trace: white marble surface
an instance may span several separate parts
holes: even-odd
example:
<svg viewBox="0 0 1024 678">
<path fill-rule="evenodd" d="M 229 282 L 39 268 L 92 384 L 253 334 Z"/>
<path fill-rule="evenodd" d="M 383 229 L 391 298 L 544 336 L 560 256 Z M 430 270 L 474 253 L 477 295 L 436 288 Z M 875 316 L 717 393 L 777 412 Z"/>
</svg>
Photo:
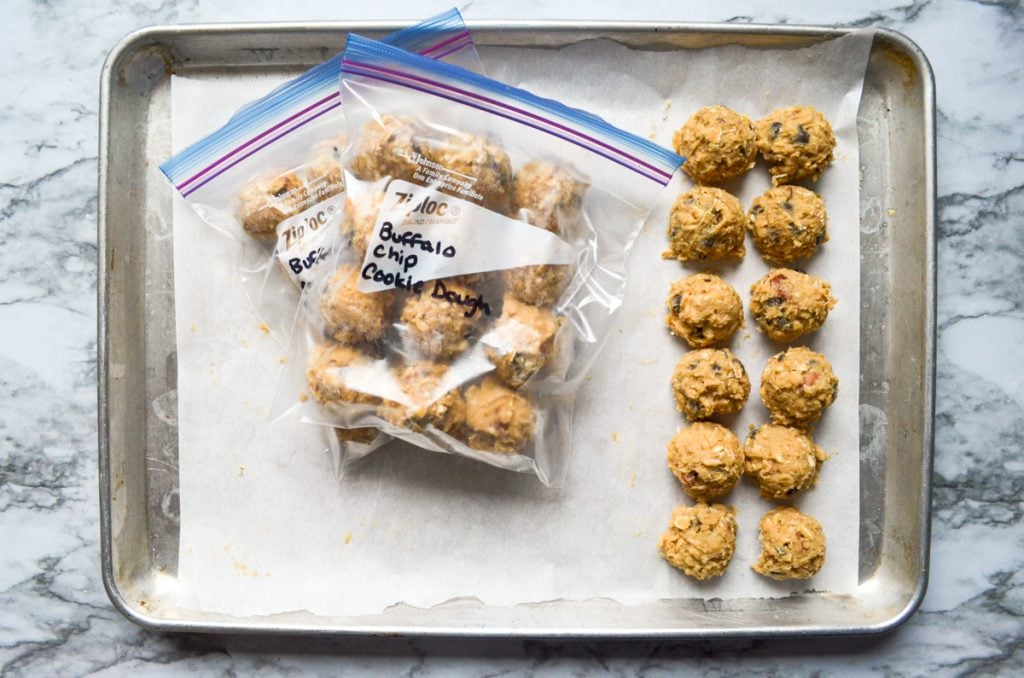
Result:
<svg viewBox="0 0 1024 678">
<path fill-rule="evenodd" d="M 686 643 L 583 643 L 368 640 L 309 641 L 161 635 L 139 630 L 110 607 L 99 579 L 96 449 L 95 282 L 98 77 L 104 55 L 121 35 L 144 25 L 198 21 L 415 18 L 443 8 L 444 2 L 400 2 L 352 5 L 314 0 L 293 0 L 282 5 L 226 0 L 76 2 L 9 0 L 3 4 L 9 55 L 0 65 L 6 93 L 0 102 L 0 366 L 0 675 L 175 674 L 195 670 L 211 673 L 273 675 L 287 671 L 332 674 L 484 675 L 548 672 L 654 675 L 706 669 L 732 674 L 894 673 L 951 675 L 971 671 L 1007 675 L 1024 673 L 1024 503 L 1024 378 L 1024 90 L 1024 9 L 1015 1 L 861 0 L 797 10 L 764 0 L 687 3 L 672 0 L 624 5 L 608 2 L 471 1 L 462 6 L 468 18 L 602 18 L 883 25 L 905 32 L 926 51 L 936 72 L 939 109 L 939 333 L 932 581 L 922 609 L 904 626 L 885 637 L 826 641 L 741 641 Z"/>
</svg>

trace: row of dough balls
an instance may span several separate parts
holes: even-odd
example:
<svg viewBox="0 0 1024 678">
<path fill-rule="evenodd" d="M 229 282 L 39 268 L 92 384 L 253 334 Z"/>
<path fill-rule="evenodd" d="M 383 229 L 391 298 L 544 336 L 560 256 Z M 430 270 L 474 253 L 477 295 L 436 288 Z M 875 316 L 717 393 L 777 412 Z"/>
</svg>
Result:
<svg viewBox="0 0 1024 678">
<path fill-rule="evenodd" d="M 751 286 L 750 310 L 759 330 L 775 341 L 789 342 L 817 330 L 823 325 L 836 302 L 831 293 L 831 285 L 823 279 L 791 269 L 777 268 L 771 270 Z M 666 301 L 667 313 L 665 322 L 670 331 L 695 348 L 705 348 L 725 341 L 732 337 L 743 323 L 742 301 L 734 288 L 717 275 L 705 272 L 688 276 L 673 283 Z"/>
<path fill-rule="evenodd" d="M 678 480 L 684 492 L 696 501 L 709 501 L 726 495 L 736 487 L 745 474 L 757 484 L 762 498 L 785 502 L 798 493 L 811 489 L 816 483 L 820 469 L 827 455 L 806 430 L 772 423 L 765 424 L 751 431 L 744 444 L 726 427 L 710 421 L 699 421 L 682 429 L 669 441 L 667 458 L 669 469 Z"/>
<path fill-rule="evenodd" d="M 812 256 L 820 244 L 828 240 L 828 216 L 823 199 L 816 193 L 800 186 L 785 185 L 772 188 L 753 200 L 750 210 L 746 213 L 737 197 L 720 188 L 697 186 L 677 197 L 671 209 L 668 228 L 669 248 L 662 254 L 663 258 L 684 261 L 702 260 L 743 259 L 745 255 L 744 232 L 748 230 L 763 259 L 772 264 L 781 265 Z"/>
<path fill-rule="evenodd" d="M 374 408 L 378 416 L 396 426 L 419 432 L 428 426 L 453 437 L 478 450 L 506 454 L 519 453 L 529 442 L 535 433 L 536 417 L 534 405 L 528 397 L 511 388 L 496 377 L 490 376 L 464 390 L 456 387 L 438 397 L 437 392 L 448 369 L 448 364 L 429 360 L 418 360 L 396 369 L 397 382 L 414 405 L 408 406 L 355 390 L 345 385 L 339 369 L 362 365 L 369 367 L 374 358 L 357 348 L 327 341 L 315 351 L 307 369 L 307 379 L 310 391 L 318 403 L 327 407 L 359 405 Z M 343 441 L 370 443 L 378 433 L 374 427 L 336 429 L 338 438 Z"/>
<path fill-rule="evenodd" d="M 438 140 L 422 123 L 408 116 L 384 115 L 365 125 L 356 143 L 348 169 L 360 180 L 375 181 L 386 178 L 421 182 L 414 177 L 420 168 L 417 157 L 443 165 L 450 172 L 473 180 L 473 194 L 459 195 L 498 213 L 524 219 L 535 226 L 557 233 L 562 209 L 578 209 L 586 186 L 550 163 L 528 163 L 518 172 L 514 172 L 509 155 L 495 139 L 463 132 Z M 290 170 L 273 171 L 256 177 L 243 187 L 239 197 L 237 217 L 244 231 L 257 240 L 271 243 L 277 239 L 277 225 L 313 204 L 345 191 L 342 159 L 348 144 L 347 134 L 318 144 L 308 160 Z M 342 230 L 355 231 L 356 245 L 365 251 L 368 222 L 371 229 L 382 202 L 383 191 L 346 196 L 348 221 L 342 224 Z"/>
<path fill-rule="evenodd" d="M 769 412 L 773 423 L 806 429 L 819 420 L 826 408 L 834 402 L 838 391 L 838 380 L 828 360 L 823 355 L 805 347 L 791 347 L 769 359 L 762 373 L 760 391 L 761 398 Z M 745 404 L 750 393 L 750 382 L 745 368 L 729 349 L 707 349 L 689 351 L 678 362 L 673 373 L 671 384 L 677 407 L 690 421 L 702 421 L 715 416 L 737 413 Z"/>
<path fill-rule="evenodd" d="M 739 176 L 754 167 L 758 151 L 765 158 L 774 186 L 788 184 L 804 179 L 817 180 L 827 165 L 833 160 L 836 141 L 831 125 L 821 112 L 809 106 L 797 106 L 777 109 L 755 123 L 746 116 L 721 105 L 715 105 L 700 109 L 675 133 L 673 143 L 676 151 L 686 158 L 683 168 L 697 184 L 721 183 Z"/>
<path fill-rule="evenodd" d="M 661 536 L 659 547 L 666 561 L 689 576 L 701 581 L 723 575 L 728 567 L 735 551 L 737 524 L 733 508 L 720 504 L 707 504 L 702 502 L 692 506 L 680 506 L 673 511 L 668 529 Z M 756 572 L 776 580 L 806 579 L 815 575 L 824 564 L 826 550 L 824 533 L 818 521 L 793 507 L 783 506 L 770 510 L 759 522 L 759 538 L 762 549 L 759 557 L 752 567 Z"/>
</svg>

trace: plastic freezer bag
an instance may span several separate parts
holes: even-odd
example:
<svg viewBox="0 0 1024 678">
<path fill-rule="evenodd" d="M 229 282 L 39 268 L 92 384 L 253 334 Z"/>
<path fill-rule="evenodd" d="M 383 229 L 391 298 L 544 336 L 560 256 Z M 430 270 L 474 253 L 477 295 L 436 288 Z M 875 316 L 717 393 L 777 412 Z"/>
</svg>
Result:
<svg viewBox="0 0 1024 678">
<path fill-rule="evenodd" d="M 545 484 L 560 485 L 566 472 L 573 396 L 598 351 L 624 295 L 626 255 L 649 210 L 682 161 L 678 155 L 583 112 L 488 79 L 461 68 L 430 61 L 354 35 L 343 54 L 342 91 L 351 143 L 343 158 L 348 195 L 344 230 L 347 240 L 303 292 L 304 332 L 296 332 L 275 410 L 299 409 L 307 420 L 351 428 L 375 427 L 431 451 L 459 454 L 511 470 L 535 472 Z M 342 466 L 366 452 L 342 448 Z"/>
<path fill-rule="evenodd" d="M 287 343 L 299 298 L 299 288 L 312 277 L 312 270 L 327 256 L 338 241 L 337 219 L 345 200 L 345 184 L 340 162 L 347 136 L 339 89 L 340 54 L 239 109 L 225 125 L 165 162 L 160 169 L 205 222 L 239 243 L 239 260 L 223 264 L 237 267 L 260 317 L 279 341 Z M 458 10 L 453 9 L 387 36 L 384 41 L 400 48 L 479 71 L 481 67 L 475 46 Z M 388 439 L 375 431 L 338 431 L 328 442 L 364 450 L 377 448 Z"/>
<path fill-rule="evenodd" d="M 335 217 L 340 213 L 346 192 L 340 160 L 348 139 L 338 84 L 341 62 L 340 54 L 238 110 L 224 126 L 165 162 L 160 169 L 205 222 L 241 243 L 240 262 L 224 262 L 239 266 L 260 316 L 283 342 L 292 322 L 298 298 L 297 288 L 312 277 L 312 269 L 328 255 L 337 240 Z M 477 71 L 481 68 L 474 44 L 458 11 L 453 9 L 386 37 L 384 41 L 402 49 L 416 52 L 433 59 L 441 58 Z"/>
</svg>

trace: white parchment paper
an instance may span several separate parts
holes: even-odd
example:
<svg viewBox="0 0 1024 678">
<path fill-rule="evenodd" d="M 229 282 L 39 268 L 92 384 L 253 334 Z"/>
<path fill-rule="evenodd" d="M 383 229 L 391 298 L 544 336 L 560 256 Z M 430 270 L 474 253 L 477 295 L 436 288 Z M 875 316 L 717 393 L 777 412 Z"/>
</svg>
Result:
<svg viewBox="0 0 1024 678">
<path fill-rule="evenodd" d="M 236 273 L 237 246 L 204 224 L 180 198 L 173 209 L 178 360 L 180 514 L 179 605 L 244 616 L 305 609 L 323 615 L 374 614 L 397 602 L 426 607 L 463 596 L 502 606 L 559 599 L 611 598 L 627 605 L 679 597 L 773 597 L 810 589 L 844 594 L 856 588 L 858 560 L 859 194 L 856 116 L 871 37 L 865 33 L 806 49 L 765 51 L 728 47 L 689 51 L 638 52 L 607 41 L 586 42 L 561 50 L 481 49 L 491 76 L 591 110 L 619 125 L 670 146 L 673 132 L 699 107 L 719 102 L 756 118 L 781 105 L 817 106 L 833 123 L 837 136 L 836 161 L 817 185 L 829 211 L 831 240 L 802 268 L 831 281 L 838 304 L 823 329 L 804 342 L 829 357 L 841 383 L 839 397 L 816 430 L 816 440 L 830 453 L 816 489 L 797 499 L 797 506 L 823 522 L 829 553 L 823 570 L 809 582 L 772 583 L 749 569 L 758 555 L 757 522 L 770 507 L 747 479 L 726 500 L 737 508 L 739 531 L 736 555 L 725 577 L 698 585 L 660 560 L 657 542 L 674 507 L 689 501 L 665 466 L 665 444 L 685 422 L 674 407 L 669 385 L 672 369 L 687 348 L 663 328 L 664 300 L 671 280 L 705 268 L 664 260 L 668 206 L 690 182 L 677 176 L 642 232 L 630 258 L 629 290 L 615 330 L 576 403 L 572 465 L 566 487 L 551 491 L 534 478 L 394 443 L 354 466 L 341 484 L 334 479 L 318 427 L 289 422 L 265 423 L 284 350 L 257 321 Z M 172 134 L 176 150 L 220 124 L 235 108 L 279 83 L 282 78 L 203 76 L 172 80 Z M 761 337 L 749 316 L 730 345 L 751 374 L 752 396 L 742 413 L 727 422 L 741 438 L 768 417 L 757 395 L 765 360 L 782 347 Z M 745 262 L 714 267 L 749 301 L 749 285 L 768 270 L 749 240 Z M 729 187 L 745 205 L 770 186 L 766 169 L 760 165 Z"/>
</svg>

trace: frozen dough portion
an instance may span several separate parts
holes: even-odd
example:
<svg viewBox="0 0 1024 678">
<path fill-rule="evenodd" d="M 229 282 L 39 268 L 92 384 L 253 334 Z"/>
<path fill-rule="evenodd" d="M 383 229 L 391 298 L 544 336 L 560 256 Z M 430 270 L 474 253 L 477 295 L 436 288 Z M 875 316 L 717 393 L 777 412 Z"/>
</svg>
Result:
<svg viewBox="0 0 1024 678">
<path fill-rule="evenodd" d="M 309 361 L 306 374 L 308 387 L 316 401 L 323 405 L 342 404 L 356 404 L 379 405 L 381 400 L 377 397 L 347 387 L 344 372 L 345 368 L 366 365 L 373 361 L 370 357 L 357 349 L 330 341 L 326 341 L 314 350 Z"/>
<path fill-rule="evenodd" d="M 768 163 L 773 185 L 789 184 L 807 178 L 816 181 L 824 169 L 832 160 L 836 141 L 831 125 L 822 113 L 812 107 L 796 106 L 777 109 L 756 123 L 757 142 L 759 150 Z"/>
<path fill-rule="evenodd" d="M 462 132 L 450 137 L 433 152 L 432 159 L 470 185 L 467 192 L 452 190 L 442 187 L 445 192 L 481 205 L 503 215 L 509 214 L 512 183 L 512 171 L 510 158 L 500 144 L 483 136 Z"/>
<path fill-rule="evenodd" d="M 668 310 L 666 325 L 673 334 L 685 340 L 693 348 L 703 348 L 728 340 L 743 323 L 743 307 L 741 299 L 734 289 L 719 276 L 709 273 L 702 273 L 689 276 L 673 283 L 666 303 Z"/>
<path fill-rule="evenodd" d="M 749 378 L 741 362 L 727 349 L 700 349 L 685 354 L 676 366 L 672 379 L 672 388 L 678 409 L 691 421 L 703 420 L 716 415 L 729 414 L 739 411 L 746 402 L 750 389 Z"/>
<path fill-rule="evenodd" d="M 342 372 L 344 368 L 369 364 L 372 359 L 360 350 L 348 346 L 326 341 L 314 350 L 309 362 L 306 375 L 308 388 L 316 401 L 325 406 L 340 405 L 359 405 L 378 406 L 383 401 L 379 398 L 347 387 Z M 374 427 L 347 427 L 333 426 L 333 432 L 337 440 L 343 445 L 350 443 L 369 445 L 382 435 L 381 431 Z"/>
<path fill-rule="evenodd" d="M 435 359 L 450 359 L 466 350 L 469 345 L 468 339 L 474 331 L 481 313 L 474 308 L 454 300 L 470 300 L 479 298 L 471 288 L 450 279 L 429 282 L 420 294 L 408 296 L 400 316 L 413 348 L 424 356 Z"/>
<path fill-rule="evenodd" d="M 573 267 L 569 265 L 546 264 L 544 265 L 519 267 L 503 271 L 503 277 L 508 293 L 520 301 L 534 306 L 547 307 L 554 306 L 567 286 L 572 277 Z"/>
<path fill-rule="evenodd" d="M 750 433 L 744 446 L 745 462 L 745 473 L 755 480 L 763 497 L 776 500 L 787 500 L 800 491 L 808 490 L 815 485 L 822 462 L 828 457 L 808 434 L 800 429 L 772 424 L 765 424 Z"/>
<path fill-rule="evenodd" d="M 389 291 L 365 293 L 357 289 L 359 269 L 352 265 L 343 265 L 332 274 L 320 299 L 320 309 L 325 325 L 325 333 L 342 343 L 351 344 L 376 341 L 382 337 L 388 328 L 387 313 L 393 302 L 395 296 Z"/>
<path fill-rule="evenodd" d="M 751 121 L 748 117 L 721 105 L 713 105 L 699 110 L 674 134 L 673 143 L 675 151 L 686 158 L 683 168 L 695 182 L 702 184 L 720 183 L 741 175 L 755 165 L 757 150 L 756 134 Z"/>
<path fill-rule="evenodd" d="M 773 422 L 789 426 L 804 426 L 819 420 L 825 408 L 834 402 L 838 388 L 838 380 L 828 360 L 821 354 L 804 347 L 793 347 L 772 357 L 765 366 L 761 380 L 760 395 L 765 405 L 771 413 Z"/>
<path fill-rule="evenodd" d="M 521 451 L 533 438 L 535 426 L 535 414 L 533 405 L 526 397 L 509 388 L 493 377 L 486 377 L 482 383 L 468 388 L 466 392 L 466 420 L 467 430 L 466 441 L 469 446 L 479 450 L 503 453 L 515 453 Z"/>
<path fill-rule="evenodd" d="M 700 503 L 694 506 L 680 506 L 673 511 L 668 529 L 661 536 L 659 546 L 663 558 L 670 564 L 689 576 L 701 581 L 723 575 L 728 567 L 735 550 L 737 527 L 732 508 L 719 504 L 709 505 Z"/>
<path fill-rule="evenodd" d="M 819 329 L 836 303 L 831 293 L 831 285 L 822 279 L 791 269 L 777 268 L 771 270 L 751 287 L 750 309 L 759 329 L 773 340 L 788 342 Z"/>
<path fill-rule="evenodd" d="M 710 187 L 698 186 L 676 198 L 670 213 L 668 229 L 669 249 L 662 254 L 663 258 L 685 261 L 694 260 L 714 260 L 730 258 L 742 259 L 745 255 L 745 211 L 737 198 L 721 189 Z"/>
<path fill-rule="evenodd" d="M 277 237 L 277 226 L 286 219 L 302 211 L 309 199 L 309 193 L 306 183 L 294 171 L 255 180 L 243 189 L 240 198 L 238 217 L 245 232 L 255 239 L 264 242 L 274 242 Z"/>
<path fill-rule="evenodd" d="M 559 234 L 564 232 L 579 219 L 583 195 L 587 187 L 585 183 L 576 180 L 565 170 L 551 163 L 541 162 L 528 162 L 515 173 L 513 189 L 513 207 L 516 212 L 515 216 L 535 226 Z"/>
<path fill-rule="evenodd" d="M 668 447 L 668 467 L 680 482 L 685 492 L 694 499 L 704 501 L 716 498 L 728 493 L 737 485 L 744 472 L 744 457 L 740 441 L 728 428 L 712 422 L 696 422 L 678 432 L 670 441 Z"/>
<path fill-rule="evenodd" d="M 375 181 L 386 177 L 411 181 L 419 166 L 418 161 L 420 157 L 430 158 L 429 148 L 423 143 L 424 131 L 415 120 L 404 116 L 384 115 L 369 122 L 363 127 L 361 135 L 355 140 L 348 168 L 359 180 Z"/>
<path fill-rule="evenodd" d="M 824 202 L 816 193 L 800 186 L 778 186 L 755 198 L 750 209 L 748 226 L 755 244 L 764 259 L 771 264 L 784 264 L 811 256 L 820 244 L 828 240 L 827 227 L 828 220 Z"/>
<path fill-rule="evenodd" d="M 756 572 L 776 580 L 807 579 L 818 573 L 824 564 L 826 552 L 825 536 L 819 521 L 791 507 L 779 507 L 768 512 L 761 520 L 759 538 L 763 549 L 758 560 L 752 567 Z"/>
<path fill-rule="evenodd" d="M 381 407 L 380 414 L 382 418 L 399 427 L 417 431 L 427 426 L 431 426 L 445 433 L 453 433 L 463 425 L 466 419 L 466 403 L 458 387 L 443 391 L 443 380 L 448 370 L 447 365 L 427 360 L 421 360 L 401 367 L 396 370 L 396 378 L 402 390 L 413 404 L 407 407 L 394 403 L 386 403 Z"/>
<path fill-rule="evenodd" d="M 552 352 L 555 336 L 562 322 L 549 309 L 523 304 L 510 295 L 506 295 L 503 304 L 502 313 L 494 326 L 481 340 L 486 346 L 488 357 L 495 366 L 497 375 L 509 386 L 518 389 L 546 365 Z"/>
</svg>

